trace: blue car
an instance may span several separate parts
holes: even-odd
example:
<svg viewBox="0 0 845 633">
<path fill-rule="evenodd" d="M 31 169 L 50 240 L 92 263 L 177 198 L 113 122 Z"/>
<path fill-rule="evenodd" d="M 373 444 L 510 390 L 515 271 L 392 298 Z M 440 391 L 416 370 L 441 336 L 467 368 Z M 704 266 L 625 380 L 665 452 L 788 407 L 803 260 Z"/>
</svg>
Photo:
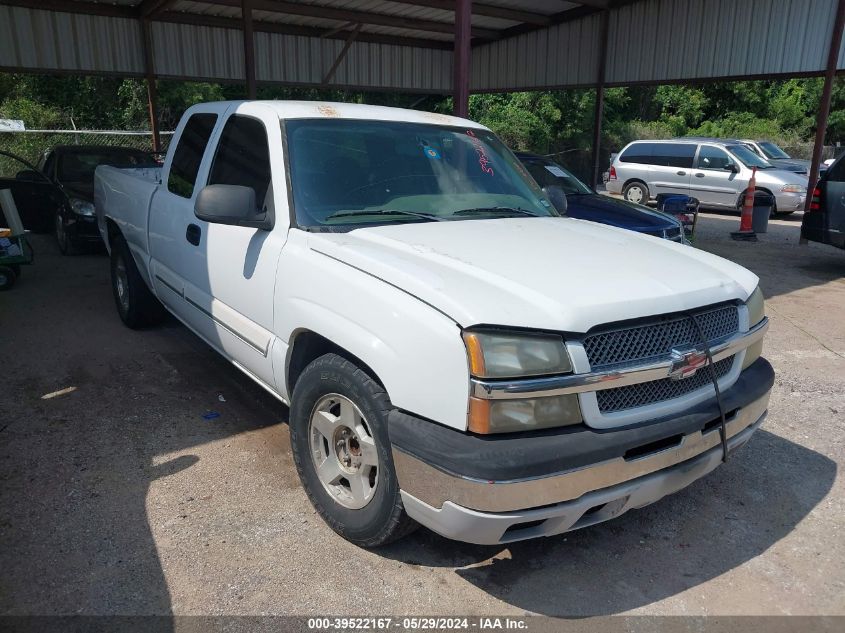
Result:
<svg viewBox="0 0 845 633">
<path fill-rule="evenodd" d="M 680 222 L 674 217 L 647 207 L 597 193 L 561 166 L 545 157 L 527 153 L 515 153 L 530 174 L 541 187 L 557 186 L 561 188 L 566 196 L 568 205 L 567 216 L 609 225 L 668 239 L 676 242 L 685 243 L 683 230 Z"/>
</svg>

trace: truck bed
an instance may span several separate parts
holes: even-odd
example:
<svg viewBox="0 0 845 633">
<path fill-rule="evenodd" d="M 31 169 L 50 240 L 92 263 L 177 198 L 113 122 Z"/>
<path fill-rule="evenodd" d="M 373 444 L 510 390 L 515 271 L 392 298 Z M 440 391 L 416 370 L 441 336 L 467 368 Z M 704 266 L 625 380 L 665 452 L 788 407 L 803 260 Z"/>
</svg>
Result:
<svg viewBox="0 0 845 633">
<path fill-rule="evenodd" d="M 123 169 L 110 166 L 98 166 L 95 173 L 94 200 L 100 233 L 110 252 L 111 248 L 108 237 L 107 219 L 117 224 L 137 261 L 143 261 L 149 252 L 148 243 L 148 226 L 150 206 L 154 194 L 160 185 L 162 168 L 127 168 Z M 143 272 L 147 266 L 140 266 Z"/>
</svg>

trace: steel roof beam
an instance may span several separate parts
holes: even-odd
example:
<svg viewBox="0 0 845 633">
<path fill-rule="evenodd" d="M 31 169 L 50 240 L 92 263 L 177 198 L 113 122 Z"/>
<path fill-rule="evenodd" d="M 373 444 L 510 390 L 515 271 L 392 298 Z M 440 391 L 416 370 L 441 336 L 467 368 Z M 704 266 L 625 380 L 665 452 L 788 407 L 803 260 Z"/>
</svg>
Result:
<svg viewBox="0 0 845 633">
<path fill-rule="evenodd" d="M 155 21 L 241 30 L 243 22 L 238 18 L 232 18 L 170 11 L 156 17 Z M 259 32 L 301 36 L 308 37 L 336 39 L 346 40 L 349 31 L 339 31 L 335 33 L 326 34 L 324 29 L 279 23 L 254 20 L 253 25 L 254 31 Z M 395 36 L 361 32 L 357 37 L 355 41 L 413 47 L 452 50 L 452 42 Z"/>
<path fill-rule="evenodd" d="M 255 0 L 253 6 L 255 10 L 291 15 L 296 15 L 341 21 L 392 27 L 397 28 L 453 34 L 454 28 L 453 24 L 442 22 L 391 15 L 317 5 L 292 3 L 279 0 Z M 496 39 L 500 38 L 500 31 L 475 27 L 471 30 L 473 37 L 484 39 Z M 240 0 L 200 0 L 209 4 L 240 7 Z"/>
<path fill-rule="evenodd" d="M 113 5 L 101 3 L 80 2 L 69 0 L 0 0 L 0 4 L 11 6 L 40 10 L 110 17 L 137 18 L 139 14 L 136 7 L 120 5 Z"/>
<path fill-rule="evenodd" d="M 548 15 L 504 7 L 473 2 L 471 9 L 472 14 L 524 23 L 528 23 L 543 26 L 551 25 L 551 17 Z M 389 0 L 396 3 L 438 9 L 446 11 L 455 11 L 456 0 Z"/>
<path fill-rule="evenodd" d="M 142 0 L 142 2 L 135 8 L 142 18 L 153 18 L 158 14 L 169 9 L 172 5 L 176 4 L 176 0 Z"/>
</svg>

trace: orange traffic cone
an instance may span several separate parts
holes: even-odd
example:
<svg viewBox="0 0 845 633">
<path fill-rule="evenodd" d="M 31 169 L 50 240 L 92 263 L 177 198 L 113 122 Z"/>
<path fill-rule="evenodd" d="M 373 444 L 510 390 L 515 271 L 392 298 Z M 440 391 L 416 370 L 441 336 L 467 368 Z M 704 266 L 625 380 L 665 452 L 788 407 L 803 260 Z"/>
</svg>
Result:
<svg viewBox="0 0 845 633">
<path fill-rule="evenodd" d="M 731 232 L 731 239 L 745 241 L 757 241 L 757 237 L 752 227 L 752 222 L 756 182 L 756 175 L 757 167 L 752 168 L 752 175 L 749 181 L 744 200 L 741 212 L 741 217 L 740 228 L 738 232 Z"/>
</svg>

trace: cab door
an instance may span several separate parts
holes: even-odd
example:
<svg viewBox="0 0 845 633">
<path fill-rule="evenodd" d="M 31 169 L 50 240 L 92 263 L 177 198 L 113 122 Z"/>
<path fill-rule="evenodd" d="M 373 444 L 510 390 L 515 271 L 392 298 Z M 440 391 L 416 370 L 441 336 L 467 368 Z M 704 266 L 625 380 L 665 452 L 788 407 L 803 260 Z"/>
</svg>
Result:
<svg viewBox="0 0 845 633">
<path fill-rule="evenodd" d="M 271 352 L 275 339 L 273 332 L 273 310 L 278 260 L 287 237 L 287 200 L 284 177 L 273 180 L 273 174 L 284 174 L 280 120 L 271 109 L 256 103 L 244 103 L 228 114 L 214 143 L 215 148 L 203 185 L 224 184 L 250 187 L 255 191 L 258 208 L 273 219 L 273 229 L 267 230 L 204 221 L 192 215 L 193 241 L 184 241 L 184 300 L 211 342 L 240 367 L 268 386 L 275 388 Z"/>
<path fill-rule="evenodd" d="M 736 208 L 739 193 L 745 188 L 746 182 L 741 179 L 740 172 L 741 167 L 720 147 L 702 144 L 699 148 L 690 184 L 691 195 L 699 199 L 702 206 L 711 206 Z"/>
<path fill-rule="evenodd" d="M 159 299 L 181 319 L 206 336 L 212 332 L 197 329 L 204 324 L 193 321 L 194 312 L 187 307 L 184 300 L 184 270 L 188 263 L 189 257 L 184 244 L 194 217 L 194 202 L 202 185 L 197 185 L 198 178 L 207 171 L 211 159 L 207 149 L 214 133 L 222 124 L 222 116 L 231 106 L 227 104 L 205 104 L 188 110 L 180 123 L 173 141 L 176 145 L 174 151 L 169 152 L 163 171 L 167 178 L 156 191 L 151 205 L 148 229 L 151 281 Z"/>
</svg>

